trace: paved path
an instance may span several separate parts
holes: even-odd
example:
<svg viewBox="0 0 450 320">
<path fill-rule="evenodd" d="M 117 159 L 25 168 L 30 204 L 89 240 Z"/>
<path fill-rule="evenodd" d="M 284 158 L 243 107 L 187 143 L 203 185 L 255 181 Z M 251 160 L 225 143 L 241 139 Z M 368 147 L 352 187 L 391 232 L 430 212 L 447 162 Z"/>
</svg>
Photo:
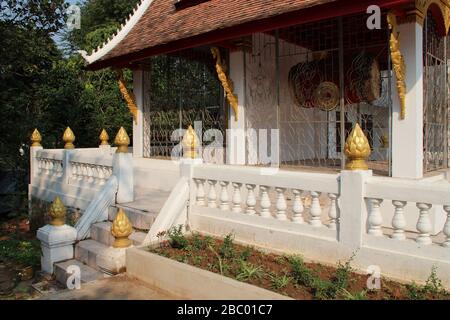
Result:
<svg viewBox="0 0 450 320">
<path fill-rule="evenodd" d="M 87 284 L 82 284 L 80 290 L 66 290 L 47 296 L 39 298 L 39 300 L 166 300 L 177 299 L 177 297 L 162 292 L 138 280 L 130 278 L 126 276 L 121 275 L 95 281 Z"/>
</svg>

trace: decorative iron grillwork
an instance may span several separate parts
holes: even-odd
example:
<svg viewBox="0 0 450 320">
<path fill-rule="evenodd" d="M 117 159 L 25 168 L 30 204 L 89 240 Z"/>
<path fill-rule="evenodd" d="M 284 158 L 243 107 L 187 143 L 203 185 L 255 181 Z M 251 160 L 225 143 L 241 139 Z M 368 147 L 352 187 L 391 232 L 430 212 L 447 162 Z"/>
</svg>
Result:
<svg viewBox="0 0 450 320">
<path fill-rule="evenodd" d="M 146 103 L 146 110 L 149 126 L 145 128 L 145 133 L 148 137 L 146 144 L 149 146 L 145 156 L 150 157 L 160 157 L 167 158 L 171 156 L 172 149 L 179 144 L 179 140 L 172 139 L 173 132 L 178 129 L 184 129 L 198 121 L 202 122 L 202 134 L 209 129 L 216 129 L 221 131 L 225 137 L 225 105 L 222 88 L 215 72 L 213 58 L 208 48 L 197 48 L 195 49 L 182 51 L 174 54 L 158 56 L 151 58 L 151 73 L 148 80 L 149 84 L 147 92 L 148 96 L 148 103 Z"/>
<path fill-rule="evenodd" d="M 447 167 L 447 154 L 448 150 L 447 145 L 448 141 L 447 137 L 448 131 L 448 79 L 446 43 L 446 37 L 438 33 L 437 24 L 431 12 L 429 11 L 425 20 L 423 31 L 424 72 L 423 83 L 424 91 L 423 118 L 424 172 L 441 169 Z"/>
</svg>

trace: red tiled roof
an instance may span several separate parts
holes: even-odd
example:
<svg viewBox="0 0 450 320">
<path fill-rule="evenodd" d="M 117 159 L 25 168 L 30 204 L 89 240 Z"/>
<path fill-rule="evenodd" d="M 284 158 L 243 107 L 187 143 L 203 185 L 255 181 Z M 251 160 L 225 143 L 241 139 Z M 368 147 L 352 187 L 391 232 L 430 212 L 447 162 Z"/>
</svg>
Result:
<svg viewBox="0 0 450 320">
<path fill-rule="evenodd" d="M 210 0 L 191 7 L 177 10 L 172 0 L 154 0 L 150 6 L 138 22 L 118 45 L 100 59 L 104 61 L 167 43 L 216 30 L 223 29 L 247 22 L 276 16 L 281 14 L 298 10 L 312 6 L 332 2 L 338 0 Z"/>
<path fill-rule="evenodd" d="M 191 38 L 209 33 L 238 27 L 246 23 L 276 17 L 319 5 L 330 4 L 339 0 L 211 0 L 189 7 L 176 10 L 173 0 L 154 0 L 139 20 L 122 41 L 96 61 L 92 62 L 90 67 L 94 69 L 113 65 L 119 61 L 127 61 L 129 57 L 142 58 L 153 48 L 169 45 L 177 41 L 187 40 Z M 359 0 L 341 0 L 342 5 L 351 3 L 363 6 L 371 1 Z M 405 0 L 376 1 L 371 2 L 383 3 L 409 1 Z"/>
</svg>

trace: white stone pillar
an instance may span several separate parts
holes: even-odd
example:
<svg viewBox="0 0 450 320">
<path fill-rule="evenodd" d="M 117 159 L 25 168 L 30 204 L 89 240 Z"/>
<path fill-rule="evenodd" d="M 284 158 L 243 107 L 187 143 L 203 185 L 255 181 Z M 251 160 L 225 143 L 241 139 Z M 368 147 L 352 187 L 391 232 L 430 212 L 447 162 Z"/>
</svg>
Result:
<svg viewBox="0 0 450 320">
<path fill-rule="evenodd" d="M 144 100 L 143 83 L 144 79 L 143 74 L 145 73 L 141 70 L 133 70 L 133 93 L 135 97 L 135 101 L 138 108 L 137 115 L 137 122 L 133 120 L 133 157 L 143 157 L 143 142 L 144 137 L 143 118 L 143 108 Z"/>
<path fill-rule="evenodd" d="M 41 146 L 31 146 L 30 149 L 30 185 L 33 185 L 34 179 L 38 172 L 38 164 L 39 166 L 38 159 L 36 158 L 38 150 L 43 150 L 43 147 Z"/>
<path fill-rule="evenodd" d="M 245 123 L 245 80 L 244 73 L 245 75 L 244 52 L 242 51 L 237 51 L 233 52 L 230 52 L 230 60 L 229 65 L 230 73 L 230 77 L 234 85 L 234 92 L 238 98 L 238 117 L 237 122 L 233 109 L 229 107 L 228 117 L 229 125 L 229 130 L 227 130 L 227 164 L 237 164 L 244 165 L 246 160 L 246 146 Z"/>
<path fill-rule="evenodd" d="M 116 203 L 125 203 L 134 201 L 134 192 L 133 159 L 132 154 L 128 153 L 115 153 L 113 157 L 113 174 L 117 177 L 118 185 L 118 189 L 116 199 Z"/>
<path fill-rule="evenodd" d="M 365 189 L 365 181 L 372 176 L 372 171 L 354 170 L 356 171 L 342 170 L 340 176 L 340 196 L 338 200 L 340 209 L 339 238 L 339 242 L 351 252 L 361 247 L 362 243 L 363 234 L 366 233 L 367 209 L 364 197 Z"/>
<path fill-rule="evenodd" d="M 64 150 L 63 153 L 63 181 L 65 184 L 69 184 L 69 179 L 71 179 L 73 167 L 72 169 L 71 159 L 73 155 L 75 152 L 75 150 Z"/>
<path fill-rule="evenodd" d="M 422 26 L 416 22 L 399 25 L 397 28 L 399 33 L 401 47 L 401 51 L 404 57 L 406 66 L 406 117 L 402 121 L 400 118 L 400 104 L 397 92 L 395 74 L 392 83 L 393 112 L 392 117 L 392 173 L 393 177 L 409 178 L 423 178 L 423 43 Z"/>
<path fill-rule="evenodd" d="M 54 263 L 66 260 L 73 259 L 74 255 L 74 245 L 77 235 L 76 229 L 67 225 L 57 226 L 47 225 L 37 230 L 37 237 L 41 242 L 42 255 L 41 258 L 41 269 L 48 274 L 53 274 L 54 268 Z"/>
</svg>

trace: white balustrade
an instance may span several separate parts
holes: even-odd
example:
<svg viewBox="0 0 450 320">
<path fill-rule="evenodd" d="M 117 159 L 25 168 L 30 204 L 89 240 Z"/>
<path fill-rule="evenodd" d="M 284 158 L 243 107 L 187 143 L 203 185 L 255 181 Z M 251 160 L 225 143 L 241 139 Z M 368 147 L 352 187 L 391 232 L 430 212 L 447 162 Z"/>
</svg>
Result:
<svg viewBox="0 0 450 320">
<path fill-rule="evenodd" d="M 432 231 L 432 227 L 429 215 L 429 210 L 430 210 L 432 206 L 431 204 L 423 203 L 417 203 L 417 207 L 419 208 L 420 212 L 418 221 L 416 227 L 419 232 L 419 234 L 417 238 L 416 239 L 417 243 L 421 244 L 422 245 L 428 245 L 432 243 L 432 240 L 430 236 L 430 232 Z"/>
<path fill-rule="evenodd" d="M 383 199 L 379 199 L 371 198 L 373 199 L 369 199 L 370 204 L 370 208 L 368 220 L 369 225 L 368 232 L 370 235 L 377 236 L 383 236 L 382 225 L 383 220 L 382 217 L 381 213 L 380 206 L 383 201 Z"/>
<path fill-rule="evenodd" d="M 293 212 L 293 217 L 292 221 L 295 223 L 302 224 L 305 222 L 303 217 L 304 207 L 303 202 L 301 197 L 302 191 L 303 190 L 295 189 L 292 191 L 294 195 Z"/>
<path fill-rule="evenodd" d="M 233 190 L 234 188 L 232 200 L 233 204 L 232 211 L 235 213 L 240 213 L 242 212 L 241 201 L 242 203 L 241 194 L 241 188 L 242 184 L 240 183 L 233 183 Z"/>
<path fill-rule="evenodd" d="M 270 218 L 271 216 L 270 207 L 271 209 L 271 203 L 268 192 L 270 188 L 271 187 L 265 186 L 260 186 L 261 196 L 260 205 L 261 207 L 260 216 L 266 218 Z"/>
<path fill-rule="evenodd" d="M 444 206 L 444 208 L 447 215 L 447 218 L 444 226 L 443 233 L 446 237 L 445 243 L 441 244 L 445 247 L 450 248 L 450 206 L 448 205 Z"/>
<path fill-rule="evenodd" d="M 197 187 L 196 198 L 196 204 L 199 206 L 205 206 L 206 202 L 205 201 L 205 192 L 204 188 L 205 180 L 201 179 L 194 179 L 195 182 Z"/>
<path fill-rule="evenodd" d="M 405 240 L 406 238 L 404 230 L 406 226 L 406 222 L 404 214 L 404 208 L 407 202 L 403 201 L 393 200 L 392 203 L 395 207 L 395 210 L 394 215 L 392 221 L 392 225 L 394 229 L 394 232 L 391 237 L 394 239 L 399 240 Z"/>
<path fill-rule="evenodd" d="M 320 193 L 315 191 L 311 191 L 310 194 L 312 199 L 311 200 L 310 214 L 311 216 L 310 225 L 314 226 L 315 227 L 319 227 L 323 226 L 323 224 L 321 220 L 322 209 L 320 205 L 319 196 L 320 198 Z"/>
<path fill-rule="evenodd" d="M 246 187 L 248 191 L 247 194 L 247 199 L 246 203 L 247 207 L 245 213 L 248 215 L 255 215 L 256 213 L 255 207 L 257 202 L 256 200 L 255 191 L 256 185 L 250 184 L 246 184 Z"/>
<path fill-rule="evenodd" d="M 276 208 L 277 209 L 276 218 L 279 220 L 287 220 L 286 212 L 287 208 L 286 200 L 285 197 L 285 193 L 286 189 L 284 188 L 276 188 L 277 195 Z"/>
<path fill-rule="evenodd" d="M 210 185 L 209 189 L 208 198 L 208 207 L 211 208 L 216 208 L 217 206 L 217 200 L 216 187 L 217 181 L 215 180 L 208 180 L 209 185 Z"/>
<path fill-rule="evenodd" d="M 330 199 L 330 203 L 328 215 L 330 219 L 329 222 L 328 227 L 331 229 L 336 230 L 337 228 L 338 221 L 339 215 L 338 217 L 337 198 L 337 194 L 331 193 L 328 194 L 328 195 Z"/>
<path fill-rule="evenodd" d="M 52 177 L 57 178 L 61 177 L 63 173 L 63 164 L 62 160 L 47 158 L 38 158 L 38 174 Z"/>
<path fill-rule="evenodd" d="M 228 192 L 228 188 L 229 182 L 227 181 L 221 181 L 220 183 L 221 187 L 220 200 L 220 209 L 223 211 L 228 211 L 230 208 Z"/>
</svg>

